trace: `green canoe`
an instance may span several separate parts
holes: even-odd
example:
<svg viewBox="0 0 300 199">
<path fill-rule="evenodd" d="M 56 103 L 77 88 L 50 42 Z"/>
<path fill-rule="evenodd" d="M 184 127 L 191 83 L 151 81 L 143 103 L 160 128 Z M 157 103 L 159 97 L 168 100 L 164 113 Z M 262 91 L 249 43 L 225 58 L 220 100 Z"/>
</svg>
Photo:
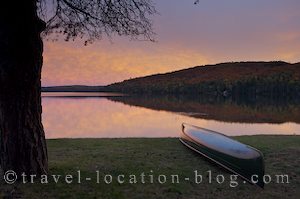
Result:
<svg viewBox="0 0 300 199">
<path fill-rule="evenodd" d="M 180 141 L 186 146 L 196 152 L 211 160 L 221 166 L 233 173 L 238 175 L 248 182 L 256 185 L 262 188 L 264 187 L 263 177 L 264 175 L 264 164 L 263 157 L 262 153 L 258 150 L 252 147 L 239 142 L 230 138 L 223 134 L 217 132 L 202 128 L 187 124 L 182 124 L 182 132 L 180 137 Z"/>
</svg>

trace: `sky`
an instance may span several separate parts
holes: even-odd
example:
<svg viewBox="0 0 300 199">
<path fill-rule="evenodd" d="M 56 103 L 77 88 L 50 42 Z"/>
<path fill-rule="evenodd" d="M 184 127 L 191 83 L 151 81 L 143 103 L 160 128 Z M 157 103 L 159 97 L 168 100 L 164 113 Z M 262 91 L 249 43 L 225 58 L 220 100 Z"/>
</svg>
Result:
<svg viewBox="0 0 300 199">
<path fill-rule="evenodd" d="M 59 41 L 55 42 L 44 40 L 44 63 L 42 73 L 42 86 L 66 85 L 105 85 L 131 78 L 160 73 L 168 72 L 201 65 L 235 61 L 267 61 L 280 60 L 293 63 L 300 62 L 300 0 L 294 0 L 228 0 L 224 1 L 214 0 L 200 0 L 199 4 L 194 5 L 192 0 L 154 0 L 156 8 L 160 14 L 153 18 L 156 42 L 132 41 L 128 38 L 114 37 L 112 41 L 106 38 L 84 47 L 84 42 L 79 40 L 72 42 Z"/>
</svg>

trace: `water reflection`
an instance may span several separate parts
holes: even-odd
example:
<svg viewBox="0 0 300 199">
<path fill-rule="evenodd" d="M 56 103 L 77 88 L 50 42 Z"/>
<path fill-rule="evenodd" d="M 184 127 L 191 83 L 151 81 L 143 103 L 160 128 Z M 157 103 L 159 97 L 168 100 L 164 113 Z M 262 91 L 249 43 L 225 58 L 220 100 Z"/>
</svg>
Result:
<svg viewBox="0 0 300 199">
<path fill-rule="evenodd" d="M 235 100 L 231 99 L 219 99 L 190 96 L 158 96 L 132 97 L 126 96 L 128 97 L 116 98 L 109 98 L 113 101 L 121 102 L 125 104 L 149 108 L 155 110 L 164 110 L 197 118 L 217 120 L 227 122 L 250 123 L 282 123 L 289 122 L 300 123 L 300 103 L 296 101 L 275 101 L 265 100 L 250 101 L 239 99 Z"/>
<path fill-rule="evenodd" d="M 275 134 L 300 134 L 299 116 L 299 106 L 293 105 L 287 105 L 287 109 L 269 106 L 260 108 L 230 103 L 214 103 L 172 98 L 157 98 L 146 97 L 142 98 L 124 97 L 110 97 L 106 98 L 102 97 L 83 98 L 63 97 L 56 98 L 42 97 L 43 109 L 43 121 L 47 138 L 59 138 L 66 137 L 70 138 L 87 137 L 178 137 L 181 127 L 182 122 L 190 123 L 230 135 Z"/>
</svg>

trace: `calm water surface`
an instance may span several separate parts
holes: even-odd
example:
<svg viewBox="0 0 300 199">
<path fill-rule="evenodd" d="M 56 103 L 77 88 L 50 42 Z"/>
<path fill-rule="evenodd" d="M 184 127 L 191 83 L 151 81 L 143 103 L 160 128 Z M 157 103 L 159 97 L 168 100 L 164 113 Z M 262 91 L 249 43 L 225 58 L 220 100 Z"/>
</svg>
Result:
<svg viewBox="0 0 300 199">
<path fill-rule="evenodd" d="M 83 138 L 87 137 L 98 138 L 139 137 L 178 137 L 181 129 L 181 123 L 184 122 L 221 132 L 227 135 L 281 134 L 291 135 L 295 134 L 300 135 L 300 126 L 298 120 L 298 111 L 297 107 L 294 113 L 288 109 L 280 113 L 281 109 L 269 110 L 270 108 L 259 110 L 238 105 L 232 104 L 219 105 L 192 101 L 178 101 L 171 99 L 132 99 L 120 96 L 119 94 L 101 93 L 69 93 L 65 94 L 61 93 L 42 93 L 43 115 L 43 122 L 47 138 Z M 292 106 L 293 111 L 296 108 Z"/>
</svg>

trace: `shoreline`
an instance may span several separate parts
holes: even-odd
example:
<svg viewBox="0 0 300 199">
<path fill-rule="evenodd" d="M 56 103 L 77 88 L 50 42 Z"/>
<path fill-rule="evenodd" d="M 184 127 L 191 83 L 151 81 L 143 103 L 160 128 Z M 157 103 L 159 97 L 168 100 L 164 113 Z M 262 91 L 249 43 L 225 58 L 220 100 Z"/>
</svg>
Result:
<svg viewBox="0 0 300 199">
<path fill-rule="evenodd" d="M 285 174 L 289 176 L 289 184 L 279 184 L 273 181 L 266 185 L 264 190 L 243 182 L 240 178 L 236 179 L 237 187 L 230 187 L 230 173 L 208 161 L 182 145 L 177 138 L 77 138 L 51 139 L 47 140 L 49 160 L 49 184 L 41 184 L 38 180 L 33 184 L 29 183 L 13 185 L 7 185 L 0 181 L 0 197 L 8 196 L 12 198 L 16 197 L 23 198 L 74 198 L 74 194 L 78 198 L 121 198 L 147 198 L 151 199 L 162 198 L 179 198 L 183 199 L 204 198 L 245 198 L 260 199 L 285 198 L 296 199 L 300 190 L 299 184 L 300 162 L 298 155 L 300 151 L 300 136 L 264 135 L 266 136 L 243 136 L 233 137 L 239 141 L 259 149 L 265 156 L 265 173 L 270 175 L 274 180 L 276 175 Z M 158 179 L 161 174 L 168 176 L 175 174 L 180 176 L 179 184 L 168 181 L 163 184 L 159 183 Z M 61 175 L 61 179 L 70 174 L 74 177 L 74 182 L 70 184 L 60 181 L 56 184 L 50 175 Z M 194 180 L 186 181 L 183 177 L 193 178 L 195 170 L 203 176 L 203 183 L 197 185 Z M 110 184 L 104 183 L 104 176 L 110 174 L 113 180 Z M 226 180 L 221 184 L 217 183 L 216 179 L 218 175 L 223 175 Z M 130 175 L 138 176 L 137 183 L 129 183 Z M 116 180 L 119 175 L 124 176 L 125 183 L 119 184 Z M 209 183 L 207 179 L 211 171 L 213 182 Z M 140 176 L 145 174 L 145 183 L 142 182 Z M 96 174 L 100 175 L 100 184 L 96 179 Z M 152 174 L 154 178 L 154 183 L 149 182 Z M 92 180 L 83 180 L 90 177 Z M 77 176 L 80 169 L 80 177 Z M 78 184 L 78 178 L 82 180 Z"/>
<path fill-rule="evenodd" d="M 60 138 L 46 138 L 46 140 L 93 140 L 93 139 L 97 140 L 97 139 L 101 140 L 104 139 L 102 140 L 108 139 L 106 140 L 124 139 L 179 139 L 179 137 L 98 137 L 100 138 L 94 137 L 75 137 L 73 138 L 64 137 Z M 259 134 L 255 135 L 241 135 L 227 136 L 229 137 L 234 139 L 234 138 L 253 137 L 300 137 L 300 134 L 286 134 L 288 135 L 282 134 Z"/>
</svg>

